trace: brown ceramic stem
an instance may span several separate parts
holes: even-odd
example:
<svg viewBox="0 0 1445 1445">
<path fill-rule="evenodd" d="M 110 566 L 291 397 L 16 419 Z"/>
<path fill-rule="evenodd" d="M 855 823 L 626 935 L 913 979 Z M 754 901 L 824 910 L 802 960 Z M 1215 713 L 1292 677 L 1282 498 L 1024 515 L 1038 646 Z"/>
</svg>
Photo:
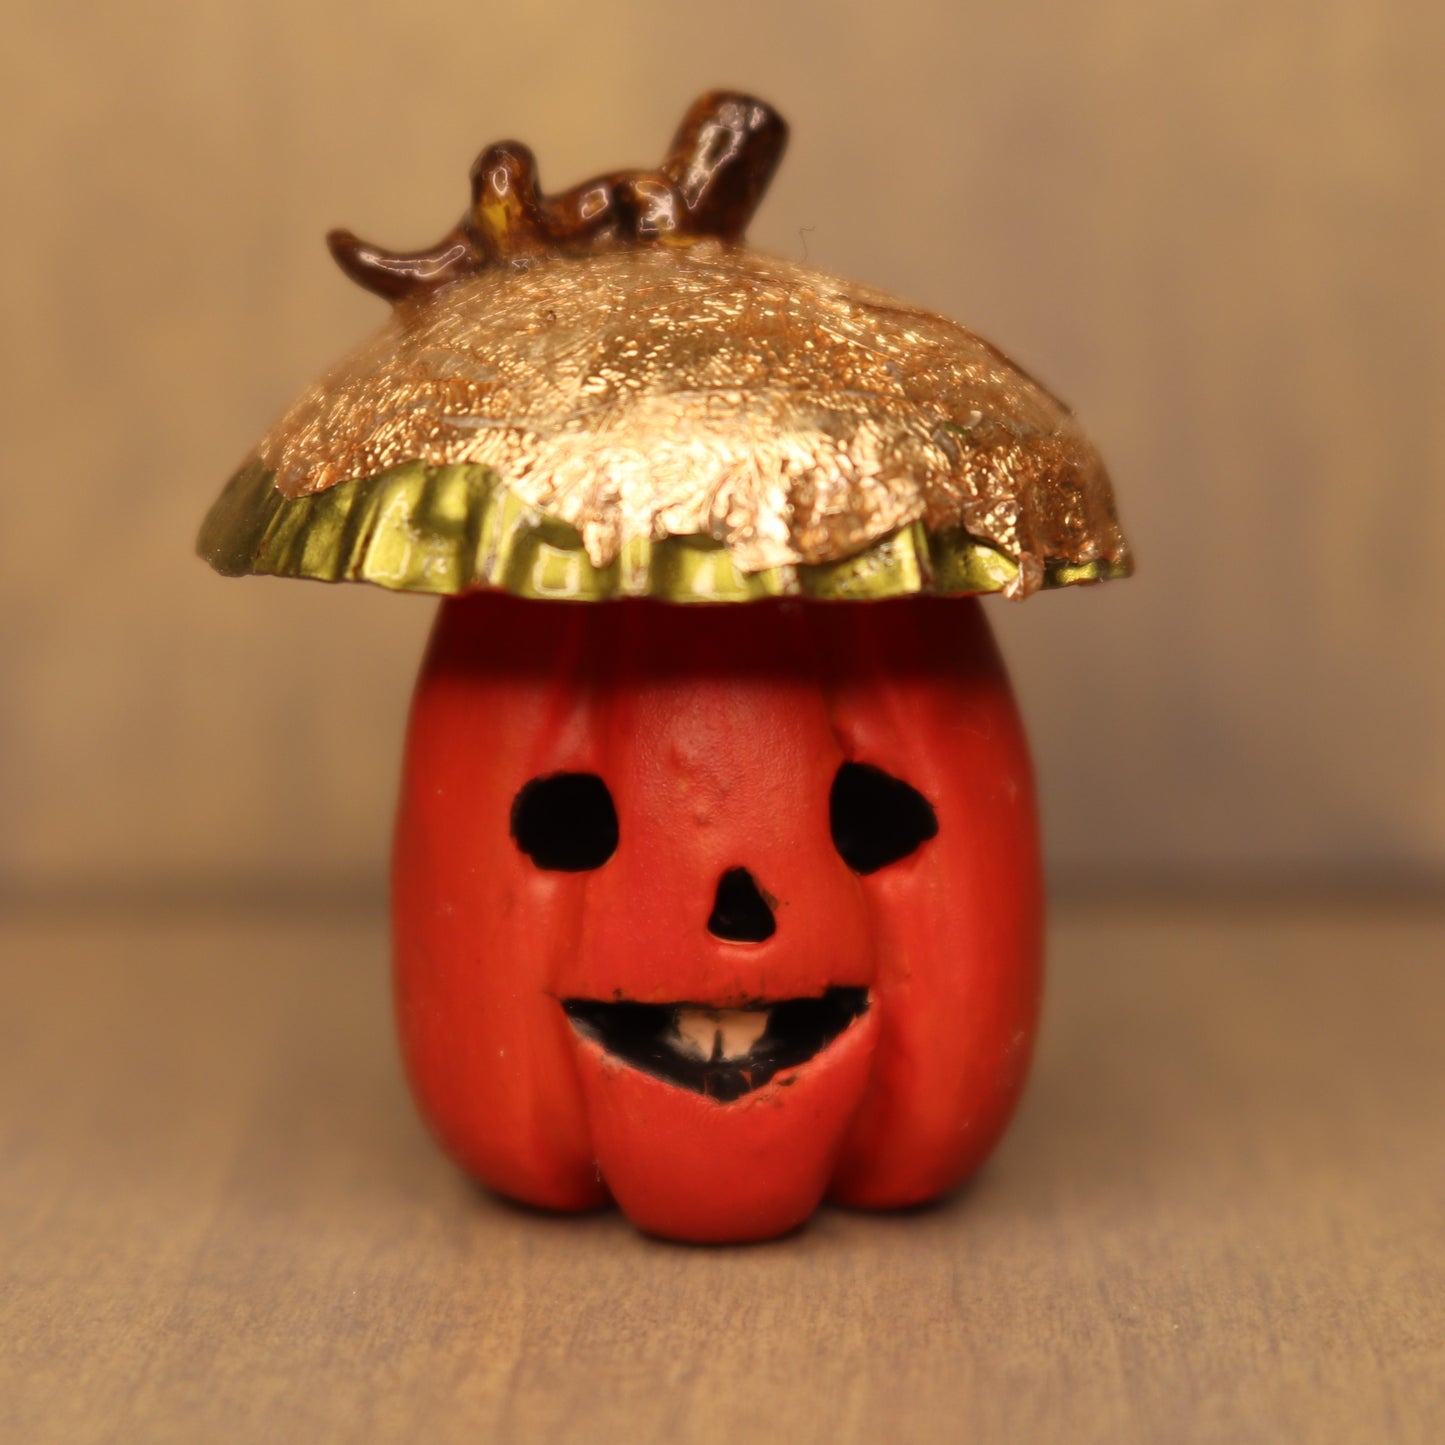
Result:
<svg viewBox="0 0 1445 1445">
<path fill-rule="evenodd" d="M 394 302 L 425 295 L 490 266 L 562 251 L 618 249 L 660 241 L 713 237 L 732 243 L 740 240 L 780 160 L 787 140 L 787 125 L 771 107 L 749 95 L 714 91 L 699 98 L 684 117 L 662 168 L 654 171 L 621 171 L 598 177 L 550 198 L 540 192 L 535 157 L 518 142 L 499 142 L 482 151 L 472 169 L 472 207 L 460 223 L 430 250 L 398 254 L 364 243 L 348 231 L 332 231 L 326 240 L 339 265 L 355 282 Z"/>
</svg>

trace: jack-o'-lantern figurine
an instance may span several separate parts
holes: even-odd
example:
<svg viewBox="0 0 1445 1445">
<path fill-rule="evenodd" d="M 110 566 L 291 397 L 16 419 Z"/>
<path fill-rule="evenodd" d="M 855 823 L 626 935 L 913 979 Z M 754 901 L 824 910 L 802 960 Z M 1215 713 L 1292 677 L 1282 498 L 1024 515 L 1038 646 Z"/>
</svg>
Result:
<svg viewBox="0 0 1445 1445">
<path fill-rule="evenodd" d="M 1030 763 L 1010 690 L 975 597 L 1124 576 L 1130 565 L 1103 466 L 1065 408 L 985 342 L 949 321 L 739 243 L 785 144 L 784 122 L 759 100 L 719 92 L 691 108 L 660 171 L 616 173 L 548 197 L 522 145 L 492 145 L 473 167 L 471 210 L 431 252 L 391 255 L 336 232 L 329 243 L 346 272 L 394 304 L 389 323 L 287 412 L 209 513 L 199 550 L 219 571 L 362 580 L 445 597 L 418 684 L 406 752 L 392 871 L 395 989 L 404 1062 L 421 1111 L 454 1159 L 501 1194 L 558 1211 L 616 1203 L 642 1230 L 685 1240 L 735 1241 L 775 1236 L 805 1221 L 824 1197 L 868 1209 L 910 1205 L 945 1193 L 983 1161 L 1010 1117 L 1028 1068 L 1039 1003 L 1041 886 Z"/>
</svg>

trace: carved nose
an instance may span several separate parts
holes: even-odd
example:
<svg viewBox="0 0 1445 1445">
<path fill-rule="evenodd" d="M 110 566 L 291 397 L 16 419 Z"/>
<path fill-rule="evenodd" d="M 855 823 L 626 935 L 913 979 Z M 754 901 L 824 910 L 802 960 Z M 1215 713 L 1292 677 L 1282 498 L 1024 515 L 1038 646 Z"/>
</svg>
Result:
<svg viewBox="0 0 1445 1445">
<path fill-rule="evenodd" d="M 745 868 L 732 868 L 723 873 L 718 885 L 713 909 L 707 925 L 709 932 L 719 939 L 740 942 L 761 942 L 772 936 L 777 927 L 772 909 L 750 873 Z"/>
</svg>

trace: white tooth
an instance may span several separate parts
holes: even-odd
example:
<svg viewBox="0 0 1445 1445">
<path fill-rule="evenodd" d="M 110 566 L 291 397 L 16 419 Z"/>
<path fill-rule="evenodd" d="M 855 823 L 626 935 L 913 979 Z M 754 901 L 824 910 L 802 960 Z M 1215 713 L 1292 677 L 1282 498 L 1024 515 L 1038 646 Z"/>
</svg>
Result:
<svg viewBox="0 0 1445 1445">
<path fill-rule="evenodd" d="M 668 1041 L 676 1051 L 696 1059 L 715 1061 L 735 1059 L 745 1057 L 767 1028 L 769 1010 L 715 1010 L 703 1008 L 676 1009 Z"/>
</svg>

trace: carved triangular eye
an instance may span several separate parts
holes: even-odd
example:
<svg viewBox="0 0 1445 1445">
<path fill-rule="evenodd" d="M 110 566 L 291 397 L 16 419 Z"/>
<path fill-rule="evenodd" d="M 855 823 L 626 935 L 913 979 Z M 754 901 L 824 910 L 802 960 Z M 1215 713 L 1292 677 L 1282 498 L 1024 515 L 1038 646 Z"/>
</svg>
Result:
<svg viewBox="0 0 1445 1445">
<path fill-rule="evenodd" d="M 592 773 L 561 773 L 528 781 L 518 792 L 511 808 L 511 833 L 520 850 L 540 868 L 556 871 L 581 872 L 601 867 L 613 854 L 619 842 L 619 826 L 614 803 L 604 780 Z"/>
<path fill-rule="evenodd" d="M 830 794 L 830 826 L 835 847 L 847 865 L 857 873 L 870 874 L 909 855 L 938 832 L 937 815 L 931 803 L 911 785 L 872 765 L 844 762 L 837 771 Z"/>
</svg>

